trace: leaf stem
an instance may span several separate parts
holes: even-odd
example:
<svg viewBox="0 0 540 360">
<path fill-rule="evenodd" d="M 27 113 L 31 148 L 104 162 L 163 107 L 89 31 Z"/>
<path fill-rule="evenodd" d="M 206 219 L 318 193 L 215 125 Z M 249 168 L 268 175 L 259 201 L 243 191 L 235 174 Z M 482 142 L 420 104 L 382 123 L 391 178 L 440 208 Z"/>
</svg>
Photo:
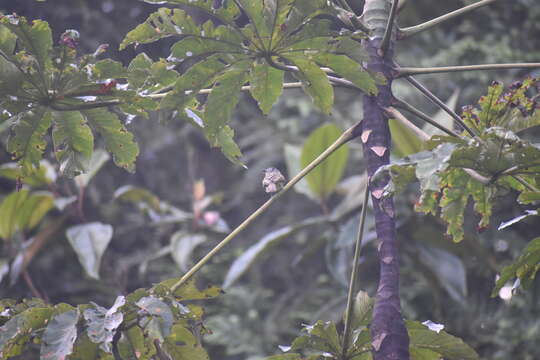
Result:
<svg viewBox="0 0 540 360">
<path fill-rule="evenodd" d="M 219 251 L 262 214 L 276 201 L 329 156 L 343 145 L 353 139 L 359 136 L 359 132 L 360 122 L 345 131 L 339 138 L 314 160 L 284 186 L 283 189 L 274 195 L 249 216 L 237 227 L 201 259 L 187 272 L 182 276 L 180 280 L 170 288 L 173 292 L 181 286 L 193 276 L 198 271 Z"/>
<path fill-rule="evenodd" d="M 406 77 L 412 75 L 428 74 L 439 73 L 458 72 L 482 70 L 490 70 L 513 69 L 533 69 L 540 68 L 540 63 L 509 63 L 505 64 L 487 64 L 473 65 L 457 66 L 435 67 L 420 68 L 412 67 L 402 67 L 395 69 L 397 73 L 396 78 Z"/>
<path fill-rule="evenodd" d="M 393 118 L 400 122 L 410 130 L 416 134 L 418 138 L 419 138 L 423 141 L 429 140 L 430 136 L 414 124 L 409 120 L 400 112 L 396 108 L 392 107 L 389 107 L 384 109 L 386 113 L 389 117 Z"/>
<path fill-rule="evenodd" d="M 369 196 L 369 181 L 367 181 L 365 189 L 359 227 L 356 239 L 355 248 L 353 259 L 351 275 L 349 285 L 345 317 L 342 348 L 342 358 L 346 359 L 348 349 L 352 330 L 351 327 L 354 314 L 354 295 L 356 292 L 356 285 L 358 274 L 359 261 L 363 236 L 364 233 L 365 221 Z"/>
<path fill-rule="evenodd" d="M 416 88 L 421 92 L 434 103 L 444 110 L 446 112 L 464 129 L 468 132 L 471 137 L 476 137 L 476 134 L 465 124 L 457 113 L 451 109 L 441 100 L 436 96 L 428 89 L 415 79 L 409 76 L 405 78 L 405 79 Z"/>
<path fill-rule="evenodd" d="M 390 10 L 390 14 L 388 18 L 388 22 L 385 30 L 383 38 L 380 45 L 380 50 L 383 56 L 385 55 L 389 47 L 391 42 L 391 38 L 394 26 L 396 14 L 397 14 L 399 0 L 393 0 L 392 5 Z"/>
<path fill-rule="evenodd" d="M 429 29 L 444 22 L 476 9 L 483 6 L 490 4 L 498 0 L 484 0 L 477 2 L 461 8 L 438 17 L 424 23 L 409 27 L 404 28 L 400 30 L 399 38 L 401 39 L 409 37 L 418 33 Z"/>
<path fill-rule="evenodd" d="M 395 106 L 405 110 L 415 115 L 426 122 L 434 126 L 447 134 L 451 136 L 461 138 L 458 134 L 434 121 L 427 115 L 415 108 L 411 105 L 401 100 L 396 99 Z"/>
</svg>

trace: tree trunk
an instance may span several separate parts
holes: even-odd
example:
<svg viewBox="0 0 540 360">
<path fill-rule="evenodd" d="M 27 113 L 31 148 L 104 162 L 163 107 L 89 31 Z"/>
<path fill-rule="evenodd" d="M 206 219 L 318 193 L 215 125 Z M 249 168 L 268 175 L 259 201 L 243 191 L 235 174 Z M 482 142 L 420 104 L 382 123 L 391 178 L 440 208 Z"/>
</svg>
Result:
<svg viewBox="0 0 540 360">
<path fill-rule="evenodd" d="M 395 210 L 392 198 L 382 198 L 382 190 L 390 179 L 386 177 L 376 182 L 370 182 L 370 191 L 374 210 L 379 247 L 380 280 L 376 296 L 371 329 L 374 360 L 409 359 L 409 354 L 408 350 L 409 340 L 401 313 L 399 290 L 399 271 L 398 250 L 395 234 Z M 392 79 L 393 48 L 395 33 L 391 38 L 390 44 L 385 55 L 379 50 L 384 34 L 390 12 L 391 0 L 366 0 L 363 13 L 364 21 L 373 32 L 370 38 L 364 41 L 363 45 L 370 55 L 370 60 L 368 66 L 370 70 L 383 73 L 388 80 L 387 84 L 379 86 L 379 94 L 375 96 L 363 96 L 363 102 L 364 112 L 363 116 L 362 137 L 364 157 L 367 162 L 368 175 L 370 179 L 378 168 L 389 163 L 391 136 L 384 108 L 391 106 L 392 98 L 391 86 Z"/>
</svg>

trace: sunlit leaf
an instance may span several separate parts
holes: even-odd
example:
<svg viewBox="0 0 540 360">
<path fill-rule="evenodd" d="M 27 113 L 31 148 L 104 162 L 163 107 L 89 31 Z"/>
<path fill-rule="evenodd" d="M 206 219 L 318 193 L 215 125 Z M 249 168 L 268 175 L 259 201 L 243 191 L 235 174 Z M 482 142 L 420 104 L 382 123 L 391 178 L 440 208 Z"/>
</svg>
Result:
<svg viewBox="0 0 540 360">
<path fill-rule="evenodd" d="M 79 319 L 79 310 L 71 310 L 54 316 L 49 322 L 42 336 L 42 344 L 40 354 L 40 360 L 63 360 L 73 352 L 73 345 L 77 337 L 77 328 L 76 326 Z"/>
<path fill-rule="evenodd" d="M 88 276 L 95 279 L 99 279 L 99 269 L 102 256 L 112 238 L 113 233 L 113 229 L 111 225 L 94 222 L 75 226 L 74 226 L 67 229 L 66 234 L 70 244 L 77 255 L 80 262 Z"/>
</svg>

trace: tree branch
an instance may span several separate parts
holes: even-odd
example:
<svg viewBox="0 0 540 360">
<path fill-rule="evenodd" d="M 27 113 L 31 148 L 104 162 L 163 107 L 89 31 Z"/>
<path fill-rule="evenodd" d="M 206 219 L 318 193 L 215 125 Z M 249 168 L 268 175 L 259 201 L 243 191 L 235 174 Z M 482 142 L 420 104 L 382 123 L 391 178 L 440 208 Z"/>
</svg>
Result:
<svg viewBox="0 0 540 360">
<path fill-rule="evenodd" d="M 416 134 L 418 138 L 419 138 L 423 141 L 429 140 L 430 136 L 406 118 L 403 114 L 393 107 L 389 107 L 384 109 L 386 113 L 389 117 L 393 118 L 400 122 L 410 130 Z"/>
<path fill-rule="evenodd" d="M 314 160 L 288 182 L 283 189 L 274 195 L 248 217 L 236 228 L 201 259 L 170 288 L 173 292 L 181 286 L 193 276 L 198 271 L 219 251 L 262 214 L 277 200 L 316 167 L 344 144 L 359 136 L 360 132 L 359 129 L 361 121 L 345 131 L 339 138 Z"/>
<path fill-rule="evenodd" d="M 389 47 L 396 16 L 397 13 L 399 0 L 393 0 L 387 25 L 384 34 L 383 38 L 380 45 L 380 51 L 383 57 L 385 55 Z"/>
<path fill-rule="evenodd" d="M 449 135 L 455 137 L 461 137 L 457 133 L 443 126 L 432 120 L 429 116 L 405 102 L 401 100 L 396 99 L 395 106 L 405 110 L 415 115 L 426 122 L 434 126 Z"/>
<path fill-rule="evenodd" d="M 354 295 L 356 292 L 356 286 L 360 255 L 363 236 L 364 233 L 365 221 L 367 211 L 369 195 L 369 180 L 366 185 L 363 203 L 361 212 L 359 228 L 356 239 L 355 248 L 352 265 L 352 270 L 349 285 L 345 317 L 342 348 L 342 358 L 347 359 L 347 355 L 350 340 L 352 321 L 354 314 L 354 302 L 355 300 Z"/>
<path fill-rule="evenodd" d="M 540 68 L 540 63 L 510 63 L 506 64 L 489 64 L 473 65 L 457 66 L 435 67 L 420 68 L 412 67 L 402 67 L 395 69 L 396 73 L 396 78 L 406 77 L 412 75 L 428 74 L 439 73 L 458 72 L 482 70 L 490 70 L 513 69 L 533 69 Z"/>
<path fill-rule="evenodd" d="M 462 120 L 458 114 L 447 106 L 444 102 L 437 97 L 428 89 L 419 82 L 413 78 L 409 76 L 410 77 L 405 77 L 406 80 L 421 92 L 428 98 L 437 105 L 450 115 L 460 126 L 468 132 L 471 137 L 475 137 L 476 135 Z"/>
<path fill-rule="evenodd" d="M 398 37 L 401 39 L 406 38 L 428 29 L 466 13 L 476 9 L 483 6 L 490 4 L 498 0 L 483 0 L 478 2 L 461 8 L 421 24 L 401 29 Z"/>
</svg>

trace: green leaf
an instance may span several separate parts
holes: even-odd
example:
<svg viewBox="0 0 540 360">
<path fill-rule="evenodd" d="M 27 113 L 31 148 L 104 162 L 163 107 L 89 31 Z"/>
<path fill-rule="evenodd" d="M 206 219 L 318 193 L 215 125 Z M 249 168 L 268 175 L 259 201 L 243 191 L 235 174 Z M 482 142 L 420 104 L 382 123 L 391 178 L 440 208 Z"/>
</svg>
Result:
<svg viewBox="0 0 540 360">
<path fill-rule="evenodd" d="M 339 357 L 341 353 L 341 345 L 334 322 L 324 322 L 319 320 L 313 325 L 306 325 L 303 330 L 307 333 L 299 337 L 294 340 L 291 346 L 291 350 L 306 350 L 327 353 L 331 354 L 335 357 Z"/>
<path fill-rule="evenodd" d="M 46 160 L 41 160 L 39 168 L 24 176 L 24 183 L 32 187 L 45 187 L 56 181 L 57 175 L 55 168 Z M 23 176 L 21 169 L 17 163 L 5 163 L 0 166 L 0 176 L 15 181 Z"/>
<path fill-rule="evenodd" d="M 49 322 L 42 337 L 42 344 L 40 352 L 40 360 L 63 360 L 73 352 L 73 345 L 77 337 L 77 323 L 79 319 L 79 310 L 71 310 L 54 316 Z"/>
<path fill-rule="evenodd" d="M 92 68 L 92 78 L 99 80 L 125 78 L 129 75 L 127 71 L 120 62 L 109 59 L 104 59 L 94 64 Z"/>
<path fill-rule="evenodd" d="M 177 324 L 172 327 L 171 332 L 165 339 L 163 346 L 164 350 L 174 359 L 204 360 L 208 360 L 209 358 L 208 354 L 191 331 L 183 326 L 178 324 Z"/>
<path fill-rule="evenodd" d="M 269 65 L 264 62 L 254 62 L 251 69 L 250 76 L 250 91 L 254 99 L 256 99 L 261 110 L 264 114 L 268 114 L 272 106 L 277 100 L 281 94 L 283 89 L 283 84 L 284 72 Z"/>
<path fill-rule="evenodd" d="M 449 334 L 444 331 L 437 332 L 429 329 L 428 327 L 418 322 L 406 321 L 406 325 L 410 339 L 410 349 L 426 349 L 438 353 L 440 358 L 451 360 L 475 360 L 479 359 L 478 354 L 470 346 L 466 344 L 460 339 Z"/>
<path fill-rule="evenodd" d="M 0 56 L 0 96 L 4 96 L 10 94 L 14 95 L 18 93 L 23 82 L 23 73 L 18 69 L 16 65 L 4 58 L 5 57 Z"/>
<path fill-rule="evenodd" d="M 349 80 L 361 89 L 361 90 L 370 95 L 377 95 L 378 91 L 375 80 L 372 77 L 359 63 L 344 55 L 338 55 L 327 53 L 322 53 L 313 57 L 320 65 L 329 67 L 342 77 Z"/>
<path fill-rule="evenodd" d="M 250 20 L 250 24 L 254 26 L 254 32 L 256 37 L 265 49 L 270 49 L 270 44 L 272 29 L 267 22 L 263 15 L 264 7 L 264 1 L 241 0 L 237 0 L 240 5 L 241 5 L 242 9 Z"/>
<path fill-rule="evenodd" d="M 110 309 L 104 308 L 95 304 L 91 307 L 84 310 L 83 314 L 87 327 L 87 333 L 89 338 L 93 343 L 100 344 L 100 348 L 107 353 L 112 353 L 112 349 L 111 347 L 114 335 L 117 329 L 123 321 L 124 317 L 123 313 L 118 309 L 125 304 L 125 296 L 118 296 Z"/>
<path fill-rule="evenodd" d="M 43 328 L 46 324 L 53 312 L 52 308 L 40 307 L 33 307 L 14 316 L 0 327 L 0 358 L 4 359 L 8 359 L 13 357 L 19 355 L 29 342 L 31 335 L 35 330 Z"/>
<path fill-rule="evenodd" d="M 287 167 L 287 173 L 291 176 L 298 174 L 302 170 L 300 158 L 301 158 L 302 148 L 299 146 L 288 144 L 284 144 L 284 154 L 285 160 Z M 312 192 L 308 183 L 306 179 L 302 178 L 297 184 L 295 184 L 294 188 L 298 193 L 306 195 L 308 198 L 316 200 L 317 196 Z"/>
<path fill-rule="evenodd" d="M 512 264 L 503 268 L 500 276 L 496 283 L 496 285 L 491 294 L 491 297 L 496 297 L 498 294 L 500 289 L 510 280 L 514 278 L 519 278 L 524 287 L 529 287 L 533 282 L 540 267 L 540 237 L 537 237 L 529 242 L 523 251 L 521 256 Z"/>
<path fill-rule="evenodd" d="M 247 80 L 246 63 L 229 70 L 221 76 L 216 79 L 216 83 L 208 97 L 205 108 L 204 118 L 206 127 L 205 131 L 211 134 L 219 133 L 223 126 L 227 124 L 231 117 L 232 113 L 238 102 L 242 86 Z"/>
<path fill-rule="evenodd" d="M 34 109 L 21 113 L 18 120 L 14 125 L 12 134 L 8 141 L 8 151 L 13 154 L 13 157 L 18 160 L 23 170 L 23 174 L 30 174 L 34 168 L 38 168 L 42 156 L 47 144 L 45 140 L 45 136 L 52 123 L 52 115 L 46 108 L 41 106 Z"/>
<path fill-rule="evenodd" d="M 71 227 L 66 230 L 66 235 L 70 244 L 76 253 L 80 262 L 88 276 L 95 279 L 99 279 L 99 269 L 102 256 L 112 238 L 113 232 L 113 228 L 111 225 L 94 222 Z"/>
<path fill-rule="evenodd" d="M 193 58 L 204 57 L 220 53 L 222 54 L 233 53 L 242 54 L 244 50 L 237 44 L 222 40 L 219 40 L 215 38 L 208 38 L 209 34 L 204 37 L 200 36 L 189 36 L 175 43 L 171 48 L 171 56 L 174 57 L 174 61 L 182 62 L 187 59 Z"/>
<path fill-rule="evenodd" d="M 141 204 L 150 208 L 156 211 L 160 210 L 160 199 L 148 190 L 130 185 L 126 185 L 117 189 L 114 194 L 114 198 L 117 199 L 128 202 L 132 202 L 137 204 Z"/>
<path fill-rule="evenodd" d="M 10 55 L 14 52 L 16 44 L 16 40 L 17 38 L 15 34 L 6 27 L 4 26 L 0 26 L 0 50 L 4 53 L 8 55 Z"/>
<path fill-rule="evenodd" d="M 332 193 L 342 176 L 346 166 L 348 158 L 348 147 L 344 145 L 325 160 L 306 176 L 309 185 L 312 191 L 323 201 Z M 332 144 L 341 134 L 342 130 L 334 124 L 327 124 L 319 127 L 310 135 L 304 144 L 301 157 L 301 165 L 303 169 Z"/>
<path fill-rule="evenodd" d="M 206 134 L 209 141 L 211 145 L 215 147 L 219 147 L 226 158 L 233 163 L 245 167 L 245 165 L 239 160 L 242 154 L 240 149 L 234 140 L 234 130 L 227 125 L 219 129 L 217 134 Z"/>
<path fill-rule="evenodd" d="M 54 206 L 54 198 L 53 193 L 42 191 L 40 192 L 35 192 L 31 194 L 25 199 L 24 203 L 17 211 L 17 220 L 19 229 L 28 231 L 37 226 L 42 219 Z"/>
<path fill-rule="evenodd" d="M 126 332 L 125 330 L 118 344 L 118 349 L 122 359 L 129 360 L 148 360 L 152 359 L 156 352 L 155 347 L 151 340 L 144 336 L 143 330 L 138 326 L 132 326 Z"/>
<path fill-rule="evenodd" d="M 154 323 L 146 326 L 152 328 L 150 327 L 156 326 L 157 333 L 159 338 L 168 336 L 171 332 L 171 328 L 174 320 L 172 311 L 166 303 L 156 297 L 152 296 L 148 296 L 140 299 L 135 303 L 141 310 L 141 314 L 147 314 L 152 317 L 150 321 Z"/>
<path fill-rule="evenodd" d="M 211 286 L 205 289 L 201 290 L 197 287 L 194 278 L 186 282 L 181 286 L 175 290 L 173 294 L 178 301 L 202 300 L 209 299 L 216 297 L 222 294 L 223 292 L 220 288 L 215 286 Z M 169 289 L 181 279 L 179 278 L 172 278 L 161 282 L 153 287 L 150 292 L 153 293 L 160 291 L 160 289 Z"/>
<path fill-rule="evenodd" d="M 389 125 L 392 136 L 392 140 L 395 145 L 393 149 L 399 157 L 407 156 L 421 151 L 423 146 L 422 147 L 422 142 L 416 134 L 411 130 L 400 122 L 394 119 L 389 119 Z"/>
<path fill-rule="evenodd" d="M 135 161 L 139 151 L 138 145 L 134 141 L 132 133 L 128 131 L 115 114 L 104 109 L 97 108 L 97 109 L 84 110 L 83 113 L 90 125 L 104 138 L 107 150 L 113 155 L 113 159 L 116 165 L 125 169 L 131 172 L 135 171 Z"/>
<path fill-rule="evenodd" d="M 82 114 L 78 111 L 55 111 L 53 114 L 54 121 L 53 134 L 53 139 L 56 157 L 61 164 L 60 170 L 69 176 L 75 176 L 85 171 L 92 155 L 94 143 L 93 135 L 91 130 Z"/>
<path fill-rule="evenodd" d="M 75 184 L 77 185 L 79 189 L 86 187 L 90 181 L 97 173 L 101 168 L 110 158 L 109 154 L 105 150 L 101 149 L 97 149 L 97 150 L 93 152 L 92 156 L 88 164 L 86 173 L 76 176 L 74 179 Z"/>
<path fill-rule="evenodd" d="M 0 206 L 0 214 L 3 214 L 0 218 L 0 237 L 6 240 L 10 239 L 14 234 L 15 232 L 19 230 L 18 225 L 18 215 L 19 215 L 18 211 L 23 205 L 29 195 L 29 190 L 23 189 L 17 192 L 13 192 L 5 198 L 3 200 Z"/>
<path fill-rule="evenodd" d="M 529 191 L 525 191 L 520 194 L 518 198 L 518 202 L 522 204 L 529 204 L 533 203 L 540 202 L 540 193 L 538 192 Z"/>
<path fill-rule="evenodd" d="M 302 84 L 305 92 L 309 94 L 313 100 L 314 104 L 324 113 L 329 114 L 331 110 L 334 100 L 334 95 L 333 88 L 325 72 L 314 62 L 302 56 L 297 56 L 288 55 L 283 57 L 285 57 L 293 63 L 299 68 L 299 72 L 293 74 L 302 82 Z"/>
</svg>

